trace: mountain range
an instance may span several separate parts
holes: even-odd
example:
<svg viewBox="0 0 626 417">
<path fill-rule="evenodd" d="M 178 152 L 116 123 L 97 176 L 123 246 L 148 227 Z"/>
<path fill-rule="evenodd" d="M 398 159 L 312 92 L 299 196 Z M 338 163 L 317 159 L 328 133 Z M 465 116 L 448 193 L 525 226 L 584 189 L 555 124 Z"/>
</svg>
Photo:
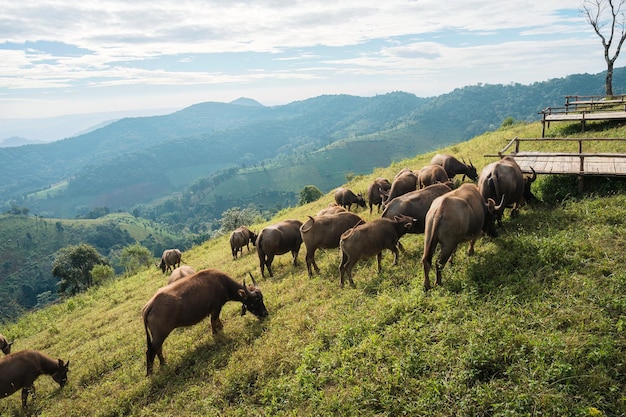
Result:
<svg viewBox="0 0 626 417">
<path fill-rule="evenodd" d="M 297 191 L 307 184 L 317 185 L 324 193 L 345 182 L 346 176 L 371 172 L 373 168 L 468 139 L 480 133 L 498 128 L 507 117 L 520 121 L 535 121 L 541 108 L 563 105 L 564 95 L 602 95 L 604 87 L 604 73 L 594 74 L 578 74 L 529 85 L 516 84 L 496 85 L 482 84 L 461 88 L 440 96 L 423 98 L 404 92 L 393 92 L 372 97 L 360 97 L 345 95 L 324 95 L 279 106 L 266 107 L 251 99 L 243 98 L 230 103 L 204 102 L 166 115 L 123 118 L 84 134 L 50 143 L 0 148 L 0 206 L 6 210 L 19 205 L 43 217 L 72 218 L 96 207 L 105 207 L 111 211 L 151 210 L 176 196 L 189 195 L 191 189 L 202 197 L 189 198 L 189 203 L 208 206 L 203 215 L 218 217 L 222 210 L 235 204 L 242 205 L 253 203 L 264 194 L 272 196 L 264 204 L 269 204 L 276 195 L 282 195 L 277 207 L 295 204 Z M 614 73 L 614 91 L 624 91 L 626 86 L 626 68 L 617 68 Z M 254 177 L 252 192 L 244 186 Z"/>
</svg>

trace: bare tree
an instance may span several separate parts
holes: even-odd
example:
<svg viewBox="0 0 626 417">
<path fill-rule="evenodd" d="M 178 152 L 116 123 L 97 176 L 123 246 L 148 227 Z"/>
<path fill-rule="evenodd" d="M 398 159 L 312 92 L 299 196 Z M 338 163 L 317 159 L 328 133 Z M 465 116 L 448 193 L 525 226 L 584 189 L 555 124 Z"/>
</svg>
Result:
<svg viewBox="0 0 626 417">
<path fill-rule="evenodd" d="M 592 27 L 601 40 L 604 48 L 604 55 L 607 66 L 607 71 L 605 83 L 606 96 L 613 96 L 612 84 L 614 64 L 626 39 L 626 16 L 622 10 L 626 0 L 583 0 L 581 12 Z M 611 57 L 611 46 L 616 45 L 613 55 Z M 619 40 L 616 36 L 616 31 L 619 32 Z"/>
</svg>

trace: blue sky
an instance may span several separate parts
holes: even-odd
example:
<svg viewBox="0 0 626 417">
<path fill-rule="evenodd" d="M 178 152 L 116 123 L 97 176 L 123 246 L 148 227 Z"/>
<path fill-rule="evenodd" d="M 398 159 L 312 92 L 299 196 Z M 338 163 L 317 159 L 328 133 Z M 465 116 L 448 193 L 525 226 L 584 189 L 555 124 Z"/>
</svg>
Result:
<svg viewBox="0 0 626 417">
<path fill-rule="evenodd" d="M 600 39 L 578 11 L 582 4 L 577 0 L 507 1 L 479 0 L 339 0 L 327 1 L 305 0 L 134 0 L 24 0 L 18 1 L 0 0 L 0 119 L 28 119 L 71 114 L 152 109 L 178 109 L 203 101 L 229 102 L 240 97 L 250 97 L 266 105 L 279 105 L 324 94 L 376 95 L 399 90 L 425 97 L 443 94 L 465 85 L 508 83 L 528 84 L 577 73 L 597 73 L 606 69 Z"/>
</svg>

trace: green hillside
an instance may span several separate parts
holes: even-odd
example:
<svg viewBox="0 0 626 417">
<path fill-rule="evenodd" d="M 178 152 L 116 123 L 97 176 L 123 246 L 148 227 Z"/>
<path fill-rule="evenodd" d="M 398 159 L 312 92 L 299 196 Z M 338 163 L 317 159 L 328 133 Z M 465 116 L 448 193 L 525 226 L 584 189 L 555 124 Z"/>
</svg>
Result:
<svg viewBox="0 0 626 417">
<path fill-rule="evenodd" d="M 405 249 L 398 266 L 391 266 L 392 255 L 384 252 L 382 273 L 378 274 L 372 261 L 359 263 L 354 274 L 356 288 L 339 289 L 338 252 L 330 249 L 316 255 L 323 273 L 310 279 L 305 271 L 303 246 L 296 268 L 285 254 L 274 259 L 275 278 L 258 279 L 271 317 L 260 323 L 250 315 L 240 317 L 240 305 L 231 302 L 223 308 L 224 335 L 212 338 L 208 319 L 195 326 L 172 332 L 163 347 L 169 365 L 155 368 L 155 376 L 145 377 L 145 336 L 140 313 L 142 306 L 167 279 L 153 268 L 112 282 L 2 326 L 1 332 L 15 341 L 14 349 L 34 348 L 71 362 L 70 383 L 60 391 L 48 376 L 36 381 L 38 396 L 29 410 L 31 415 L 48 416 L 341 416 L 517 416 L 521 415 L 572 416 L 626 415 L 626 270 L 626 195 L 623 181 L 611 180 L 611 192 L 597 192 L 578 197 L 570 180 L 541 176 L 534 185 L 534 192 L 546 200 L 557 192 L 565 192 L 566 199 L 524 207 L 517 219 L 505 218 L 505 229 L 498 238 L 479 238 L 474 257 L 467 257 L 465 244 L 458 249 L 453 265 L 446 266 L 442 285 L 425 294 L 422 289 L 422 235 L 402 238 Z M 249 271 L 259 278 L 258 260 L 254 252 L 232 261 L 226 236 L 208 241 L 183 253 L 187 263 L 197 268 L 215 267 L 241 280 Z M 493 160 L 482 156 L 500 149 L 513 137 L 539 137 L 540 124 L 516 124 L 440 150 L 470 159 L 479 169 Z M 376 170 L 347 184 L 351 189 L 364 190 L 375 176 L 392 177 L 402 167 L 420 168 L 430 160 L 433 151 Z M 329 193 L 317 202 L 281 212 L 273 221 L 286 218 L 304 219 L 332 201 Z M 0 414 L 21 416 L 19 393 L 0 401 Z M 624 137 L 625 128 L 596 131 L 594 135 Z M 266 224 L 253 225 L 257 232 Z M 358 213 L 368 220 L 368 211 Z"/>
</svg>

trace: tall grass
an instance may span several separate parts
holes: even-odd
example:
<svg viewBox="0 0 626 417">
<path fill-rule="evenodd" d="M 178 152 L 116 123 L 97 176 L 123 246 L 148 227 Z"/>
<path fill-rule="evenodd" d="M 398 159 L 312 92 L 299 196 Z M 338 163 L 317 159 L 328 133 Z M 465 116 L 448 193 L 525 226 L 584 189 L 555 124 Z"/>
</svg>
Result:
<svg viewBox="0 0 626 417">
<path fill-rule="evenodd" d="M 573 186 L 567 198 L 525 207 L 517 219 L 505 218 L 505 229 L 498 238 L 480 238 L 473 257 L 466 256 L 466 244 L 459 247 L 453 263 L 444 269 L 442 285 L 425 294 L 422 289 L 422 236 L 405 235 L 399 266 L 392 266 L 392 255 L 385 252 L 380 275 L 372 261 L 359 263 L 354 272 L 355 288 L 339 289 L 337 250 L 318 251 L 321 274 L 308 278 L 302 253 L 295 268 L 287 254 L 274 259 L 275 277 L 259 281 L 271 316 L 261 323 L 249 315 L 240 318 L 237 304 L 227 303 L 222 313 L 225 334 L 213 339 L 208 321 L 172 332 L 163 347 L 169 365 L 155 368 L 155 376 L 145 377 L 145 340 L 140 308 L 166 279 L 157 268 L 126 278 L 121 278 L 49 308 L 25 316 L 1 330 L 16 341 L 13 349 L 36 348 L 71 361 L 70 384 L 60 391 L 47 376 L 36 381 L 38 396 L 27 414 L 46 416 L 295 416 L 308 415 L 413 416 L 626 415 L 626 269 L 626 197 L 623 192 L 578 196 Z M 226 235 L 185 252 L 184 260 L 195 268 L 216 267 L 241 280 L 249 271 L 258 277 L 258 260 L 254 252 L 232 261 Z M 540 126 L 533 124 L 497 131 L 443 150 L 470 159 L 480 169 L 489 161 L 481 155 L 497 150 L 513 136 L 536 136 Z M 362 191 L 375 176 L 391 177 L 401 166 L 420 168 L 433 154 L 427 154 L 375 170 L 372 175 L 354 178 L 347 186 Z M 315 203 L 281 212 L 278 218 L 306 218 L 333 200 L 330 193 Z M 0 414 L 22 416 L 19 394 L 0 401 Z M 547 197 L 555 187 L 542 176 L 535 185 L 537 193 Z M 358 211 L 368 220 L 368 211 Z"/>
</svg>

